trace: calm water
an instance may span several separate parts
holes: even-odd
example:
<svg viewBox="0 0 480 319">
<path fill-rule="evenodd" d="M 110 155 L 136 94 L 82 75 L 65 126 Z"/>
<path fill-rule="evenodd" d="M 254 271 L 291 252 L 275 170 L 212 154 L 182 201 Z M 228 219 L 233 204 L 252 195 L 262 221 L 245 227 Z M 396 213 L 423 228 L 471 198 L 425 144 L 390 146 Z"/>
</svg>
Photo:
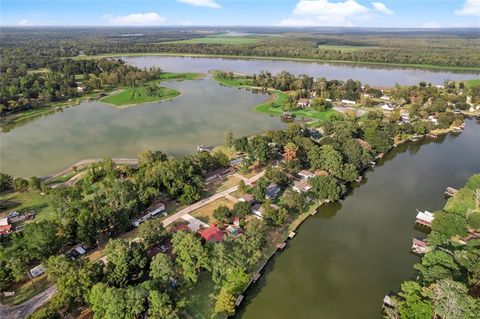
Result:
<svg viewBox="0 0 480 319">
<path fill-rule="evenodd" d="M 467 79 L 478 78 L 479 73 L 456 73 L 440 71 L 401 68 L 388 68 L 380 66 L 361 66 L 350 64 L 336 64 L 272 60 L 244 59 L 210 58 L 155 56 L 144 56 L 142 57 L 127 57 L 123 59 L 133 65 L 140 67 L 158 66 L 167 71 L 184 72 L 207 72 L 211 70 L 219 70 L 234 71 L 249 74 L 258 73 L 263 70 L 267 70 L 274 74 L 283 71 L 288 71 L 294 74 L 306 74 L 315 77 L 323 77 L 330 79 L 346 80 L 351 78 L 372 85 L 386 87 L 395 85 L 397 83 L 405 85 L 418 84 L 421 80 L 435 84 L 443 84 L 445 80 L 463 80 Z"/>
<path fill-rule="evenodd" d="M 192 152 L 197 144 L 215 144 L 222 143 L 225 129 L 232 129 L 236 136 L 246 135 L 282 127 L 279 119 L 252 112 L 250 107 L 267 99 L 266 95 L 253 93 L 238 89 L 220 86 L 208 76 L 203 80 L 179 82 L 169 82 L 165 85 L 180 90 L 183 94 L 174 100 L 147 104 L 121 110 L 96 102 L 88 102 L 24 122 L 1 134 L 0 170 L 18 176 L 46 175 L 60 170 L 79 160 L 92 157 L 132 157 L 147 149 L 161 150 L 170 154 L 178 155 Z M 345 79 L 352 78 L 375 85 L 388 86 L 396 83 L 413 84 L 423 80 L 435 83 L 442 83 L 447 79 L 463 79 L 475 77 L 475 74 L 461 74 L 405 69 L 394 69 L 358 67 L 351 65 L 336 65 L 282 61 L 225 59 L 217 58 L 205 58 L 148 56 L 124 58 L 130 63 L 140 67 L 157 65 L 168 71 L 180 72 L 184 71 L 205 73 L 213 69 L 219 69 L 253 73 L 266 69 L 274 73 L 286 70 L 296 74 L 305 73 L 314 76 L 324 76 L 331 79 Z"/>
<path fill-rule="evenodd" d="M 231 128 L 236 136 L 248 135 L 269 129 L 275 129 L 284 126 L 279 119 L 252 112 L 251 107 L 267 99 L 268 95 L 252 93 L 244 90 L 220 86 L 210 79 L 165 83 L 166 86 L 179 90 L 184 94 L 170 101 L 145 104 L 121 110 L 98 102 L 87 102 L 48 115 L 18 126 L 7 132 L 1 133 L 1 170 L 19 176 L 46 175 L 60 170 L 82 159 L 94 157 L 134 157 L 144 150 L 150 149 L 159 150 L 176 155 L 191 153 L 197 144 L 219 144 L 224 143 L 224 131 Z"/>
<path fill-rule="evenodd" d="M 465 132 L 458 137 L 448 136 L 437 141 L 420 147 L 419 143 L 409 146 L 404 145 L 387 156 L 374 170 L 367 173 L 365 184 L 355 190 L 342 202 L 321 208 L 317 215 L 307 220 L 301 227 L 298 234 L 285 251 L 275 258 L 258 284 L 248 296 L 239 316 L 243 319 L 269 318 L 284 319 L 300 318 L 305 319 L 329 319 L 380 318 L 380 309 L 383 296 L 389 291 L 398 289 L 401 282 L 413 277 L 412 265 L 419 260 L 409 252 L 412 237 L 421 235 L 412 228 L 417 209 L 439 210 L 444 206 L 443 192 L 447 186 L 461 187 L 470 175 L 480 172 L 480 121 L 477 125 L 474 120 L 468 120 Z"/>
</svg>

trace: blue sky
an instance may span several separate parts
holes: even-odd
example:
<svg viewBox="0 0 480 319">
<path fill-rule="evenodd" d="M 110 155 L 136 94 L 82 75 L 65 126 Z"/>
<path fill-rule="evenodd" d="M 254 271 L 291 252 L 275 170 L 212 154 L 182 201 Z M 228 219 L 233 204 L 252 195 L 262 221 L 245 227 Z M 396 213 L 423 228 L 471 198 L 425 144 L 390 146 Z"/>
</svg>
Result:
<svg viewBox="0 0 480 319">
<path fill-rule="evenodd" d="M 285 26 L 354 26 L 377 27 L 480 27 L 480 0 L 376 0 L 372 1 L 356 0 L 146 0 L 56 0 L 0 0 L 0 24 L 4 26 L 122 26 L 202 25 Z"/>
</svg>

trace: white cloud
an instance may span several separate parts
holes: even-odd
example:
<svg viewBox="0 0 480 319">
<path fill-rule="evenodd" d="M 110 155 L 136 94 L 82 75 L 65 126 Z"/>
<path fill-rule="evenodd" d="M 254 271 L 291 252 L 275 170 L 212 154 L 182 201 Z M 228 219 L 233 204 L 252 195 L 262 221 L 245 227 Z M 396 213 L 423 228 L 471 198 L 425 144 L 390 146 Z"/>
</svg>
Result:
<svg viewBox="0 0 480 319">
<path fill-rule="evenodd" d="M 379 2 L 372 2 L 372 6 L 373 6 L 375 10 L 386 15 L 393 15 L 393 10 L 387 8 L 383 3 Z"/>
<path fill-rule="evenodd" d="M 24 19 L 22 20 L 21 20 L 16 24 L 19 26 L 31 26 L 35 25 L 32 21 Z"/>
<path fill-rule="evenodd" d="M 439 23 L 435 22 L 426 22 L 420 27 L 425 28 L 440 28 L 442 27 Z"/>
<path fill-rule="evenodd" d="M 176 0 L 179 2 L 192 5 L 194 6 L 205 7 L 214 8 L 216 9 L 221 8 L 221 5 L 216 2 L 214 1 L 216 0 Z"/>
<path fill-rule="evenodd" d="M 107 21 L 109 25 L 124 26 L 148 26 L 159 25 L 164 23 L 166 19 L 154 12 L 147 13 L 133 13 L 128 15 L 122 16 L 116 16 L 109 14 L 103 16 L 103 19 Z"/>
<path fill-rule="evenodd" d="M 362 19 L 368 19 L 370 10 L 366 7 L 353 0 L 347 0 L 343 2 L 331 2 L 328 0 L 300 0 L 294 8 L 293 14 L 298 17 L 281 20 L 280 25 L 287 26 L 350 26 L 354 25 L 355 20 Z"/>
<path fill-rule="evenodd" d="M 480 0 L 466 0 L 463 5 L 461 9 L 454 11 L 455 15 L 466 16 L 480 16 Z"/>
</svg>

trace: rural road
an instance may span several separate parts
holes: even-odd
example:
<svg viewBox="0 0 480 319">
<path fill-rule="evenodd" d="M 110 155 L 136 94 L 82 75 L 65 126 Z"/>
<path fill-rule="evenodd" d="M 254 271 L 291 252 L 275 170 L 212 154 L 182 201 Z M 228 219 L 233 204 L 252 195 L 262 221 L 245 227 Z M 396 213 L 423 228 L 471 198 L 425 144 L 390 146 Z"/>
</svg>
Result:
<svg viewBox="0 0 480 319">
<path fill-rule="evenodd" d="M 221 192 L 215 194 L 209 197 L 191 205 L 164 219 L 163 224 L 165 227 L 171 224 L 184 215 L 194 210 L 204 206 L 237 190 L 238 189 L 238 185 L 232 187 Z M 264 175 L 266 171 L 263 171 L 249 179 L 242 178 L 247 184 L 251 184 L 256 181 Z"/>
<path fill-rule="evenodd" d="M 20 319 L 25 318 L 32 314 L 35 310 L 45 304 L 56 292 L 56 286 L 52 286 L 22 304 L 15 306 L 6 306 L 0 305 L 0 318 L 5 319 Z"/>
</svg>

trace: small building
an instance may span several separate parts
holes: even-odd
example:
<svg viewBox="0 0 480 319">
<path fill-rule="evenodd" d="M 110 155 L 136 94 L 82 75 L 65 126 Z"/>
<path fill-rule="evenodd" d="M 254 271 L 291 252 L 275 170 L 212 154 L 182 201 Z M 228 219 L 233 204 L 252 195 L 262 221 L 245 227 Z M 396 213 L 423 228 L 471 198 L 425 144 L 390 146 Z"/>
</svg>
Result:
<svg viewBox="0 0 480 319">
<path fill-rule="evenodd" d="M 380 97 L 380 99 L 386 101 L 390 101 L 391 97 L 390 99 L 390 96 L 386 95 L 384 95 Z"/>
<path fill-rule="evenodd" d="M 400 118 L 401 120 L 402 121 L 408 123 L 410 122 L 410 115 L 407 113 L 403 114 L 402 114 Z"/>
<path fill-rule="evenodd" d="M 255 216 L 259 218 L 263 218 L 263 214 L 264 210 L 263 206 L 261 204 L 257 204 L 252 207 L 252 212 Z M 279 205 L 271 204 L 270 207 L 276 210 L 280 209 Z"/>
<path fill-rule="evenodd" d="M 292 189 L 297 192 L 299 193 L 303 193 L 308 192 L 311 188 L 311 186 L 306 179 L 303 180 L 299 181 L 295 181 L 293 186 Z"/>
<path fill-rule="evenodd" d="M 197 152 L 208 152 L 208 153 L 212 151 L 213 147 L 209 146 L 202 145 L 198 145 L 196 148 Z"/>
<path fill-rule="evenodd" d="M 4 235 L 10 233 L 12 230 L 12 224 L 11 226 L 10 221 L 9 217 L 5 217 L 5 218 L 0 219 L 0 235 Z"/>
<path fill-rule="evenodd" d="M 393 105 L 392 105 L 389 103 L 385 103 L 381 105 L 381 109 L 384 110 L 389 111 L 393 111 L 394 109 Z"/>
<path fill-rule="evenodd" d="M 85 86 L 80 82 L 75 83 L 77 84 L 77 92 L 81 93 L 85 91 L 86 87 L 85 89 Z"/>
<path fill-rule="evenodd" d="M 150 214 L 151 217 L 154 217 L 165 210 L 165 205 L 163 202 L 159 202 L 151 206 L 147 209 L 147 213 Z"/>
<path fill-rule="evenodd" d="M 310 106 L 310 102 L 309 99 L 304 98 L 300 98 L 297 103 L 297 106 L 303 108 L 308 107 Z"/>
<path fill-rule="evenodd" d="M 348 100 L 349 99 L 345 99 L 341 100 L 341 103 L 347 105 L 356 105 L 356 101 Z"/>
<path fill-rule="evenodd" d="M 239 166 L 244 162 L 244 158 L 240 158 L 242 157 L 238 158 L 237 158 L 230 161 L 230 166 L 234 167 L 235 168 Z"/>
<path fill-rule="evenodd" d="M 416 216 L 416 223 L 430 228 L 434 219 L 434 214 L 428 211 L 423 211 L 425 212 L 418 211 L 417 215 Z"/>
<path fill-rule="evenodd" d="M 307 170 L 302 170 L 298 172 L 298 176 L 302 178 L 303 179 L 307 179 L 315 176 L 315 174 Z"/>
<path fill-rule="evenodd" d="M 435 125 L 439 124 L 438 123 L 438 119 L 431 115 L 429 116 L 428 116 L 427 120 L 434 124 Z"/>
<path fill-rule="evenodd" d="M 266 192 L 266 199 L 274 199 L 278 197 L 281 190 L 280 186 L 275 183 L 272 183 L 267 187 Z"/>
<path fill-rule="evenodd" d="M 412 252 L 413 252 L 417 254 L 425 254 L 427 251 L 427 244 L 424 240 L 416 238 L 412 238 Z"/>
<path fill-rule="evenodd" d="M 255 199 L 253 195 L 246 193 L 248 194 L 245 194 L 238 200 L 244 202 L 251 204 L 253 203 Z"/>
<path fill-rule="evenodd" d="M 203 175 L 206 184 L 212 183 L 213 182 L 219 179 L 225 178 L 235 173 L 235 169 L 233 167 L 230 167 L 226 168 L 219 168 L 204 174 Z"/>
<path fill-rule="evenodd" d="M 33 267 L 33 268 L 29 270 L 29 273 L 30 277 L 34 278 L 39 276 L 43 274 L 44 273 L 44 269 L 43 269 L 42 265 L 37 265 L 39 266 Z"/>
<path fill-rule="evenodd" d="M 198 232 L 202 238 L 203 238 L 208 242 L 219 242 L 223 241 L 224 235 L 224 234 L 221 229 L 217 226 L 216 225 L 212 225 L 212 226 L 205 229 L 199 230 Z"/>
</svg>

